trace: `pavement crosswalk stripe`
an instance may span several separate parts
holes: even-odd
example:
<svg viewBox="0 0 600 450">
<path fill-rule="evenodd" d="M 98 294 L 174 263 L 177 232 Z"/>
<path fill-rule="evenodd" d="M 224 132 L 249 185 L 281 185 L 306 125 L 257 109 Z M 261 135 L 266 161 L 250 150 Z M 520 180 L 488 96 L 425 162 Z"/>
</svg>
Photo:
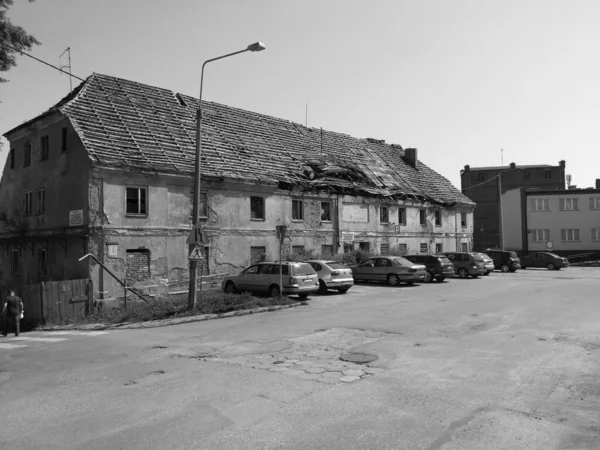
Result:
<svg viewBox="0 0 600 450">
<path fill-rule="evenodd" d="M 4 343 L 0 343 L 0 349 L 5 349 L 9 350 L 10 349 L 14 349 L 18 348 L 27 347 L 26 345 L 21 345 Z"/>
</svg>

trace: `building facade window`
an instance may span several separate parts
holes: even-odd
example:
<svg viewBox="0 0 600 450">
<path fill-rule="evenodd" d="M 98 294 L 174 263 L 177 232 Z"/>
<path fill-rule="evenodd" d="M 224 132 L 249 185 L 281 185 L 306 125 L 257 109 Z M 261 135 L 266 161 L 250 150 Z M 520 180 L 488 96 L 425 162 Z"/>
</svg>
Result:
<svg viewBox="0 0 600 450">
<path fill-rule="evenodd" d="M 463 212 L 462 214 L 461 212 L 461 228 L 466 228 L 467 226 L 467 214 Z"/>
<path fill-rule="evenodd" d="M 14 148 L 11 148 L 9 152 L 9 167 L 10 169 L 14 169 L 15 167 L 15 152 Z"/>
<path fill-rule="evenodd" d="M 389 253 L 389 243 L 381 243 L 380 248 L 380 255 L 388 255 Z"/>
<path fill-rule="evenodd" d="M 420 253 L 428 253 L 428 244 L 426 243 L 420 243 Z"/>
<path fill-rule="evenodd" d="M 600 241 L 600 228 L 593 228 L 592 227 L 591 232 L 592 241 Z"/>
<path fill-rule="evenodd" d="M 61 130 L 61 152 L 63 153 L 67 151 L 67 128 L 65 127 L 64 126 Z"/>
<path fill-rule="evenodd" d="M 303 200 L 292 200 L 292 220 L 295 220 L 300 221 L 304 220 L 304 215 Z"/>
<path fill-rule="evenodd" d="M 398 246 L 398 250 L 401 252 L 406 253 L 407 251 L 407 244 L 405 243 L 399 243 Z"/>
<path fill-rule="evenodd" d="M 435 250 L 436 254 L 441 254 L 443 251 L 443 245 L 440 243 L 436 243 L 435 246 Z"/>
<path fill-rule="evenodd" d="M 47 136 L 42 136 L 40 139 L 40 146 L 41 152 L 40 157 L 40 161 L 47 161 L 49 158 L 49 136 L 45 135 Z"/>
<path fill-rule="evenodd" d="M 370 243 L 368 242 L 360 242 L 359 245 L 359 250 L 365 252 L 369 252 L 370 250 Z"/>
<path fill-rule="evenodd" d="M 469 246 L 469 244 L 464 242 L 462 243 L 461 244 L 461 251 L 464 252 L 468 252 Z"/>
<path fill-rule="evenodd" d="M 530 199 L 530 207 L 531 211 L 550 211 L 550 200 L 548 199 Z"/>
<path fill-rule="evenodd" d="M 331 257 L 333 254 L 333 246 L 331 245 L 322 245 L 321 248 L 321 255 L 327 257 Z"/>
<path fill-rule="evenodd" d="M 546 242 L 550 240 L 550 230 L 548 229 L 538 229 L 534 230 L 531 230 L 532 243 L 533 242 Z"/>
<path fill-rule="evenodd" d="M 401 225 L 406 225 L 406 209 L 404 208 L 399 208 L 398 211 L 398 224 Z"/>
<path fill-rule="evenodd" d="M 600 197 L 590 197 L 589 202 L 590 206 L 590 210 L 600 210 Z"/>
<path fill-rule="evenodd" d="M 559 201 L 559 208 L 561 211 L 565 211 L 578 210 L 578 199 L 576 198 L 560 198 Z"/>
<path fill-rule="evenodd" d="M 126 215 L 147 215 L 147 188 L 141 187 L 126 187 Z"/>
<path fill-rule="evenodd" d="M 477 180 L 478 182 L 482 182 L 486 180 L 485 179 L 484 173 L 478 173 L 477 176 Z"/>
<path fill-rule="evenodd" d="M 321 221 L 323 221 L 327 222 L 331 221 L 331 202 L 322 201 L 321 203 L 320 201 L 321 217 Z"/>
<path fill-rule="evenodd" d="M 250 248 L 251 258 L 251 264 L 255 264 L 265 259 L 266 255 L 266 247 L 262 246 L 255 246 Z"/>
<path fill-rule="evenodd" d="M 561 229 L 561 240 L 564 242 L 578 241 L 580 240 L 579 233 L 579 229 Z"/>
<path fill-rule="evenodd" d="M 419 212 L 419 222 L 421 226 L 427 225 L 426 224 L 426 212 L 424 209 L 420 209 Z"/>
<path fill-rule="evenodd" d="M 25 216 L 30 216 L 32 213 L 32 203 L 33 193 L 31 192 L 27 192 L 24 194 L 23 203 L 23 212 Z"/>
<path fill-rule="evenodd" d="M 380 206 L 380 223 L 389 223 L 389 210 L 387 206 Z"/>
<path fill-rule="evenodd" d="M 305 251 L 305 250 L 304 246 L 300 245 L 302 246 L 292 246 L 292 254 L 295 255 L 304 255 Z"/>
<path fill-rule="evenodd" d="M 11 274 L 16 275 L 17 275 L 21 272 L 19 272 L 20 252 L 19 250 L 12 250 L 11 257 Z"/>
<path fill-rule="evenodd" d="M 256 197 L 254 196 L 250 198 L 251 219 L 258 220 L 264 220 L 265 218 L 264 197 Z"/>
<path fill-rule="evenodd" d="M 39 249 L 38 253 L 39 271 L 40 276 L 44 276 L 48 274 L 47 259 L 47 251 L 44 249 Z"/>
<path fill-rule="evenodd" d="M 204 219 L 208 217 L 208 212 L 207 193 L 205 192 L 200 192 L 200 198 L 198 216 L 200 218 L 204 218 Z M 190 211 L 190 219 L 194 218 L 193 217 L 193 206 L 194 192 L 192 189 L 190 192 L 190 196 L 192 204 L 192 207 Z"/>
<path fill-rule="evenodd" d="M 30 142 L 26 142 L 24 146 L 24 160 L 23 167 L 25 168 L 30 166 L 31 164 L 31 144 Z"/>
<path fill-rule="evenodd" d="M 39 189 L 41 190 L 37 190 L 36 197 L 36 207 L 37 215 L 44 215 L 45 213 L 45 189 Z"/>
<path fill-rule="evenodd" d="M 439 226 L 438 227 L 442 226 L 442 215 L 440 210 L 435 210 L 434 213 L 435 222 L 435 226 Z"/>
<path fill-rule="evenodd" d="M 547 168 L 544 172 L 544 178 L 547 179 L 551 179 L 552 177 L 552 171 L 548 169 Z"/>
<path fill-rule="evenodd" d="M 531 172 L 529 171 L 525 171 L 524 170 L 523 175 L 524 180 L 530 180 L 531 176 Z"/>
</svg>

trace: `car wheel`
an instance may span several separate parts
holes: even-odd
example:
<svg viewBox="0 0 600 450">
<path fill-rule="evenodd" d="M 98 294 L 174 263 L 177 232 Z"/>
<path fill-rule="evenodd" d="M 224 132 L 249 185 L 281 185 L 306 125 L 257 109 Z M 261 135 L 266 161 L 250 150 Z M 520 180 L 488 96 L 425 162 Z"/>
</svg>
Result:
<svg viewBox="0 0 600 450">
<path fill-rule="evenodd" d="M 547 268 L 549 270 L 555 270 L 556 267 L 555 266 L 553 263 L 548 263 Z"/>
<path fill-rule="evenodd" d="M 470 276 L 473 278 L 477 278 L 480 276 L 478 274 L 474 274 Z"/>
<path fill-rule="evenodd" d="M 235 285 L 232 281 L 228 281 L 225 285 L 224 290 L 226 293 L 231 294 L 236 293 L 236 289 Z"/>
<path fill-rule="evenodd" d="M 521 268 L 521 269 L 525 270 L 527 267 L 522 265 Z"/>
<path fill-rule="evenodd" d="M 459 277 L 464 279 L 468 278 L 469 274 L 467 269 L 465 268 L 460 268 L 458 271 L 458 275 Z"/>
<path fill-rule="evenodd" d="M 400 284 L 400 280 L 398 276 L 394 274 L 390 274 L 387 279 L 388 284 L 392 286 L 399 286 Z"/>
<path fill-rule="evenodd" d="M 510 271 L 510 267 L 509 266 L 505 264 L 506 265 L 502 265 L 501 270 L 504 273 L 508 273 Z"/>
<path fill-rule="evenodd" d="M 298 295 L 301 300 L 305 300 L 307 299 L 309 294 L 307 293 L 300 293 L 302 294 L 298 294 Z"/>
<path fill-rule="evenodd" d="M 413 281 L 409 281 L 405 283 L 408 285 L 412 285 L 415 283 Z"/>
<path fill-rule="evenodd" d="M 343 288 L 339 288 L 338 290 L 341 294 L 345 294 L 349 289 L 349 287 L 341 287 Z"/>
<path fill-rule="evenodd" d="M 326 294 L 327 292 L 327 286 L 324 281 L 320 280 L 319 281 L 319 288 L 318 293 L 321 294 Z"/>
<path fill-rule="evenodd" d="M 432 282 L 434 278 L 433 274 L 429 271 L 426 271 L 424 279 L 424 281 L 428 283 Z"/>
<path fill-rule="evenodd" d="M 446 277 L 444 276 L 440 276 L 435 279 L 439 282 L 443 282 L 444 281 Z"/>
<path fill-rule="evenodd" d="M 510 271 L 512 273 L 516 272 L 518 270 L 515 268 L 511 268 Z"/>
<path fill-rule="evenodd" d="M 276 298 L 278 298 L 280 295 L 280 287 L 277 285 L 272 285 L 269 289 L 269 293 L 271 297 Z"/>
<path fill-rule="evenodd" d="M 486 276 L 488 276 L 489 275 L 491 271 L 487 271 L 483 274 Z"/>
</svg>

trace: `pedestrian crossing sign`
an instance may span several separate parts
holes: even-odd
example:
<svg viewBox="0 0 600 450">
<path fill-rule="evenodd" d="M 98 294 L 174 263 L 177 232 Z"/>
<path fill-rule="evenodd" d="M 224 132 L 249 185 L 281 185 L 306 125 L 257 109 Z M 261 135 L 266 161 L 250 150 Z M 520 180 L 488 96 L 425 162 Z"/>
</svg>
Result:
<svg viewBox="0 0 600 450">
<path fill-rule="evenodd" d="M 191 261 L 204 261 L 204 257 L 202 249 L 200 245 L 193 245 L 195 246 L 190 246 L 189 259 Z"/>
</svg>

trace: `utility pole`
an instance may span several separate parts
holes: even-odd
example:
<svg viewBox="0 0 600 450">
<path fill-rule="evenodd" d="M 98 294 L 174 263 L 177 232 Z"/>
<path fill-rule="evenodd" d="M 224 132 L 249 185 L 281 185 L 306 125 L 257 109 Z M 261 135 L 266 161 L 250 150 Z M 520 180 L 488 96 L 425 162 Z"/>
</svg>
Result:
<svg viewBox="0 0 600 450">
<path fill-rule="evenodd" d="M 59 57 L 59 60 L 66 52 L 68 55 L 68 63 L 69 64 L 60 66 L 60 69 L 67 68 L 68 70 L 70 86 L 70 93 L 72 90 L 72 84 L 71 63 L 71 56 L 70 47 L 67 47 Z"/>
</svg>

